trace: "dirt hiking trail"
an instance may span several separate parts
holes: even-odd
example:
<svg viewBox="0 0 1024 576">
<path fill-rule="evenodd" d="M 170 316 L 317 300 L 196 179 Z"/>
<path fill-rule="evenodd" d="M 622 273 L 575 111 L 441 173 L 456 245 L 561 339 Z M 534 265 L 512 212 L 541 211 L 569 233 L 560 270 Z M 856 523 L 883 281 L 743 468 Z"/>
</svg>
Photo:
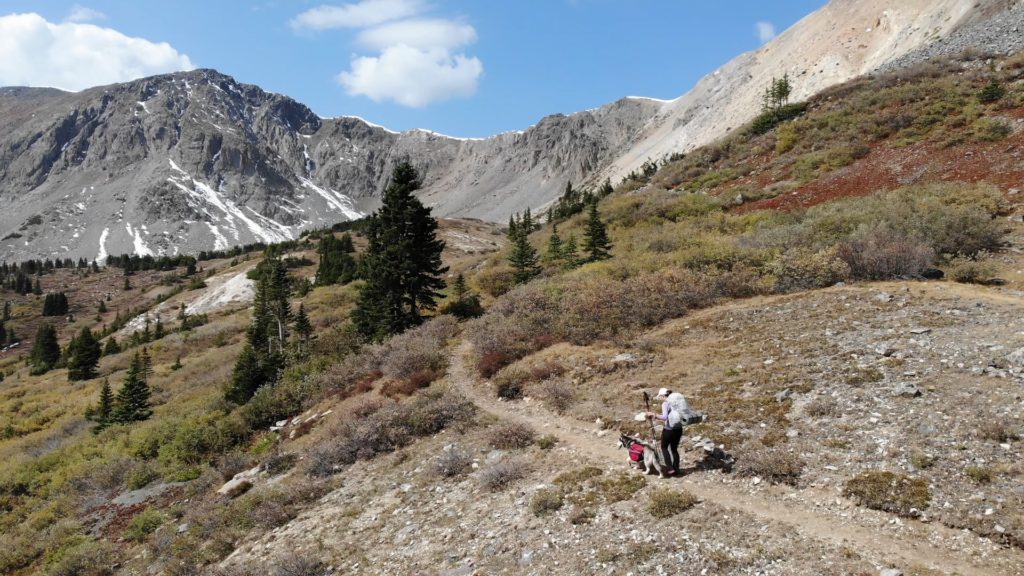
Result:
<svg viewBox="0 0 1024 576">
<path fill-rule="evenodd" d="M 729 509 L 749 514 L 762 521 L 779 523 L 803 536 L 853 550 L 877 564 L 925 567 L 945 573 L 981 576 L 995 574 L 994 565 L 1024 567 L 1024 552 L 1005 547 L 997 553 L 985 558 L 972 558 L 931 543 L 959 538 L 978 538 L 938 524 L 902 519 L 897 521 L 913 528 L 913 539 L 884 529 L 896 516 L 868 510 L 856 518 L 840 519 L 814 509 L 821 502 L 838 500 L 835 494 L 821 489 L 775 486 L 767 489 L 767 496 L 749 493 L 746 488 L 750 484 L 732 476 L 698 471 L 679 479 L 651 479 L 667 486 L 685 489 L 701 499 Z M 508 402 L 496 398 L 472 368 L 472 345 L 465 340 L 454 349 L 448 375 L 452 384 L 483 410 L 503 419 L 529 424 L 541 432 L 555 435 L 559 441 L 596 460 L 620 462 L 626 467 L 626 453 L 615 445 L 617 438 L 613 430 L 599 437 L 591 425 L 557 415 L 537 402 Z M 693 454 L 680 451 L 684 461 Z M 681 449 L 687 447 L 685 437 Z"/>
</svg>

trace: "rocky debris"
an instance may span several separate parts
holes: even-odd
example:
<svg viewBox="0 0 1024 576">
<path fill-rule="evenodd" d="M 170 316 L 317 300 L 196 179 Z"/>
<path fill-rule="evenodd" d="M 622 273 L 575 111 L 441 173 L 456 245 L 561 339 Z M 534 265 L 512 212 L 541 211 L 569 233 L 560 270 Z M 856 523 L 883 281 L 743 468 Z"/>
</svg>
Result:
<svg viewBox="0 0 1024 576">
<path fill-rule="evenodd" d="M 1007 55 L 1024 49 L 1024 4 L 1014 3 L 1006 10 L 993 10 L 991 5 L 977 11 L 968 23 L 944 37 L 938 37 L 918 49 L 884 64 L 878 67 L 877 72 L 894 72 L 938 57 L 956 57 L 973 51 L 978 54 L 989 55 Z"/>
<path fill-rule="evenodd" d="M 257 466 L 237 474 L 219 488 L 216 493 L 231 499 L 235 498 L 247 492 L 253 487 L 254 483 L 261 473 L 261 467 Z"/>
<path fill-rule="evenodd" d="M 896 396 L 910 398 L 914 398 L 922 396 L 922 393 L 918 386 L 912 383 L 900 382 L 894 389 L 893 394 Z"/>
<path fill-rule="evenodd" d="M 787 388 L 775 394 L 775 399 L 777 403 L 782 403 L 792 398 L 794 394 L 794 390 Z"/>
<path fill-rule="evenodd" d="M 892 568 L 887 568 L 889 569 L 884 569 L 879 572 L 879 576 L 903 576 L 903 572 L 901 570 Z"/>
</svg>

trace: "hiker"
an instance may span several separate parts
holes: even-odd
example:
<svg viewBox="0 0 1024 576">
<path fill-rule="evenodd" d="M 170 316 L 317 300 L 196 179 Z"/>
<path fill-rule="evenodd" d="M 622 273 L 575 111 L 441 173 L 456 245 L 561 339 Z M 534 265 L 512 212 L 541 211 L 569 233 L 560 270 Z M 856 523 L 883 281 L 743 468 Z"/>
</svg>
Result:
<svg viewBox="0 0 1024 576">
<path fill-rule="evenodd" d="M 661 414 L 648 411 L 647 416 L 662 421 L 664 426 L 661 437 L 661 449 L 669 475 L 680 474 L 678 446 L 681 440 L 685 418 L 684 411 L 688 410 L 688 405 L 682 394 L 675 393 L 666 388 L 661 388 L 656 397 L 663 401 Z"/>
</svg>

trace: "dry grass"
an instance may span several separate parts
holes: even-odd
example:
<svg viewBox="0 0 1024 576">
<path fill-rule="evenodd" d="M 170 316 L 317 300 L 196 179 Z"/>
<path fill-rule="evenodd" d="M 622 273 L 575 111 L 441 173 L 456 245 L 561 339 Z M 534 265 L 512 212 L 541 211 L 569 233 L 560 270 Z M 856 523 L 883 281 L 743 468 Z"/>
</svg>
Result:
<svg viewBox="0 0 1024 576">
<path fill-rule="evenodd" d="M 535 442 L 537 435 L 536 430 L 530 425 L 518 422 L 507 422 L 509 423 L 500 424 L 490 429 L 488 433 L 488 444 L 495 449 L 506 450 L 518 450 L 526 448 L 530 446 Z"/>
<path fill-rule="evenodd" d="M 782 483 L 795 485 L 803 471 L 804 463 L 799 456 L 780 448 L 761 448 L 741 451 L 737 457 L 736 470 L 738 474 L 750 477 L 760 477 L 774 483 Z"/>
</svg>

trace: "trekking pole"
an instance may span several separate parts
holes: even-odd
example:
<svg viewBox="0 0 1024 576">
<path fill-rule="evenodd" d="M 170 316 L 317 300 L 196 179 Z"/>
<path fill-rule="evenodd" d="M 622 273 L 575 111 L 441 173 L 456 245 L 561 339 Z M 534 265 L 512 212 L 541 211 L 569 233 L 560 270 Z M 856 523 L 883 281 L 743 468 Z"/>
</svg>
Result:
<svg viewBox="0 0 1024 576">
<path fill-rule="evenodd" d="M 647 412 L 651 412 L 650 405 L 650 398 L 648 392 L 645 390 L 643 393 L 644 400 Z M 648 417 L 647 419 L 650 425 L 652 433 L 652 440 L 656 440 L 657 438 L 655 429 L 652 418 Z"/>
</svg>

